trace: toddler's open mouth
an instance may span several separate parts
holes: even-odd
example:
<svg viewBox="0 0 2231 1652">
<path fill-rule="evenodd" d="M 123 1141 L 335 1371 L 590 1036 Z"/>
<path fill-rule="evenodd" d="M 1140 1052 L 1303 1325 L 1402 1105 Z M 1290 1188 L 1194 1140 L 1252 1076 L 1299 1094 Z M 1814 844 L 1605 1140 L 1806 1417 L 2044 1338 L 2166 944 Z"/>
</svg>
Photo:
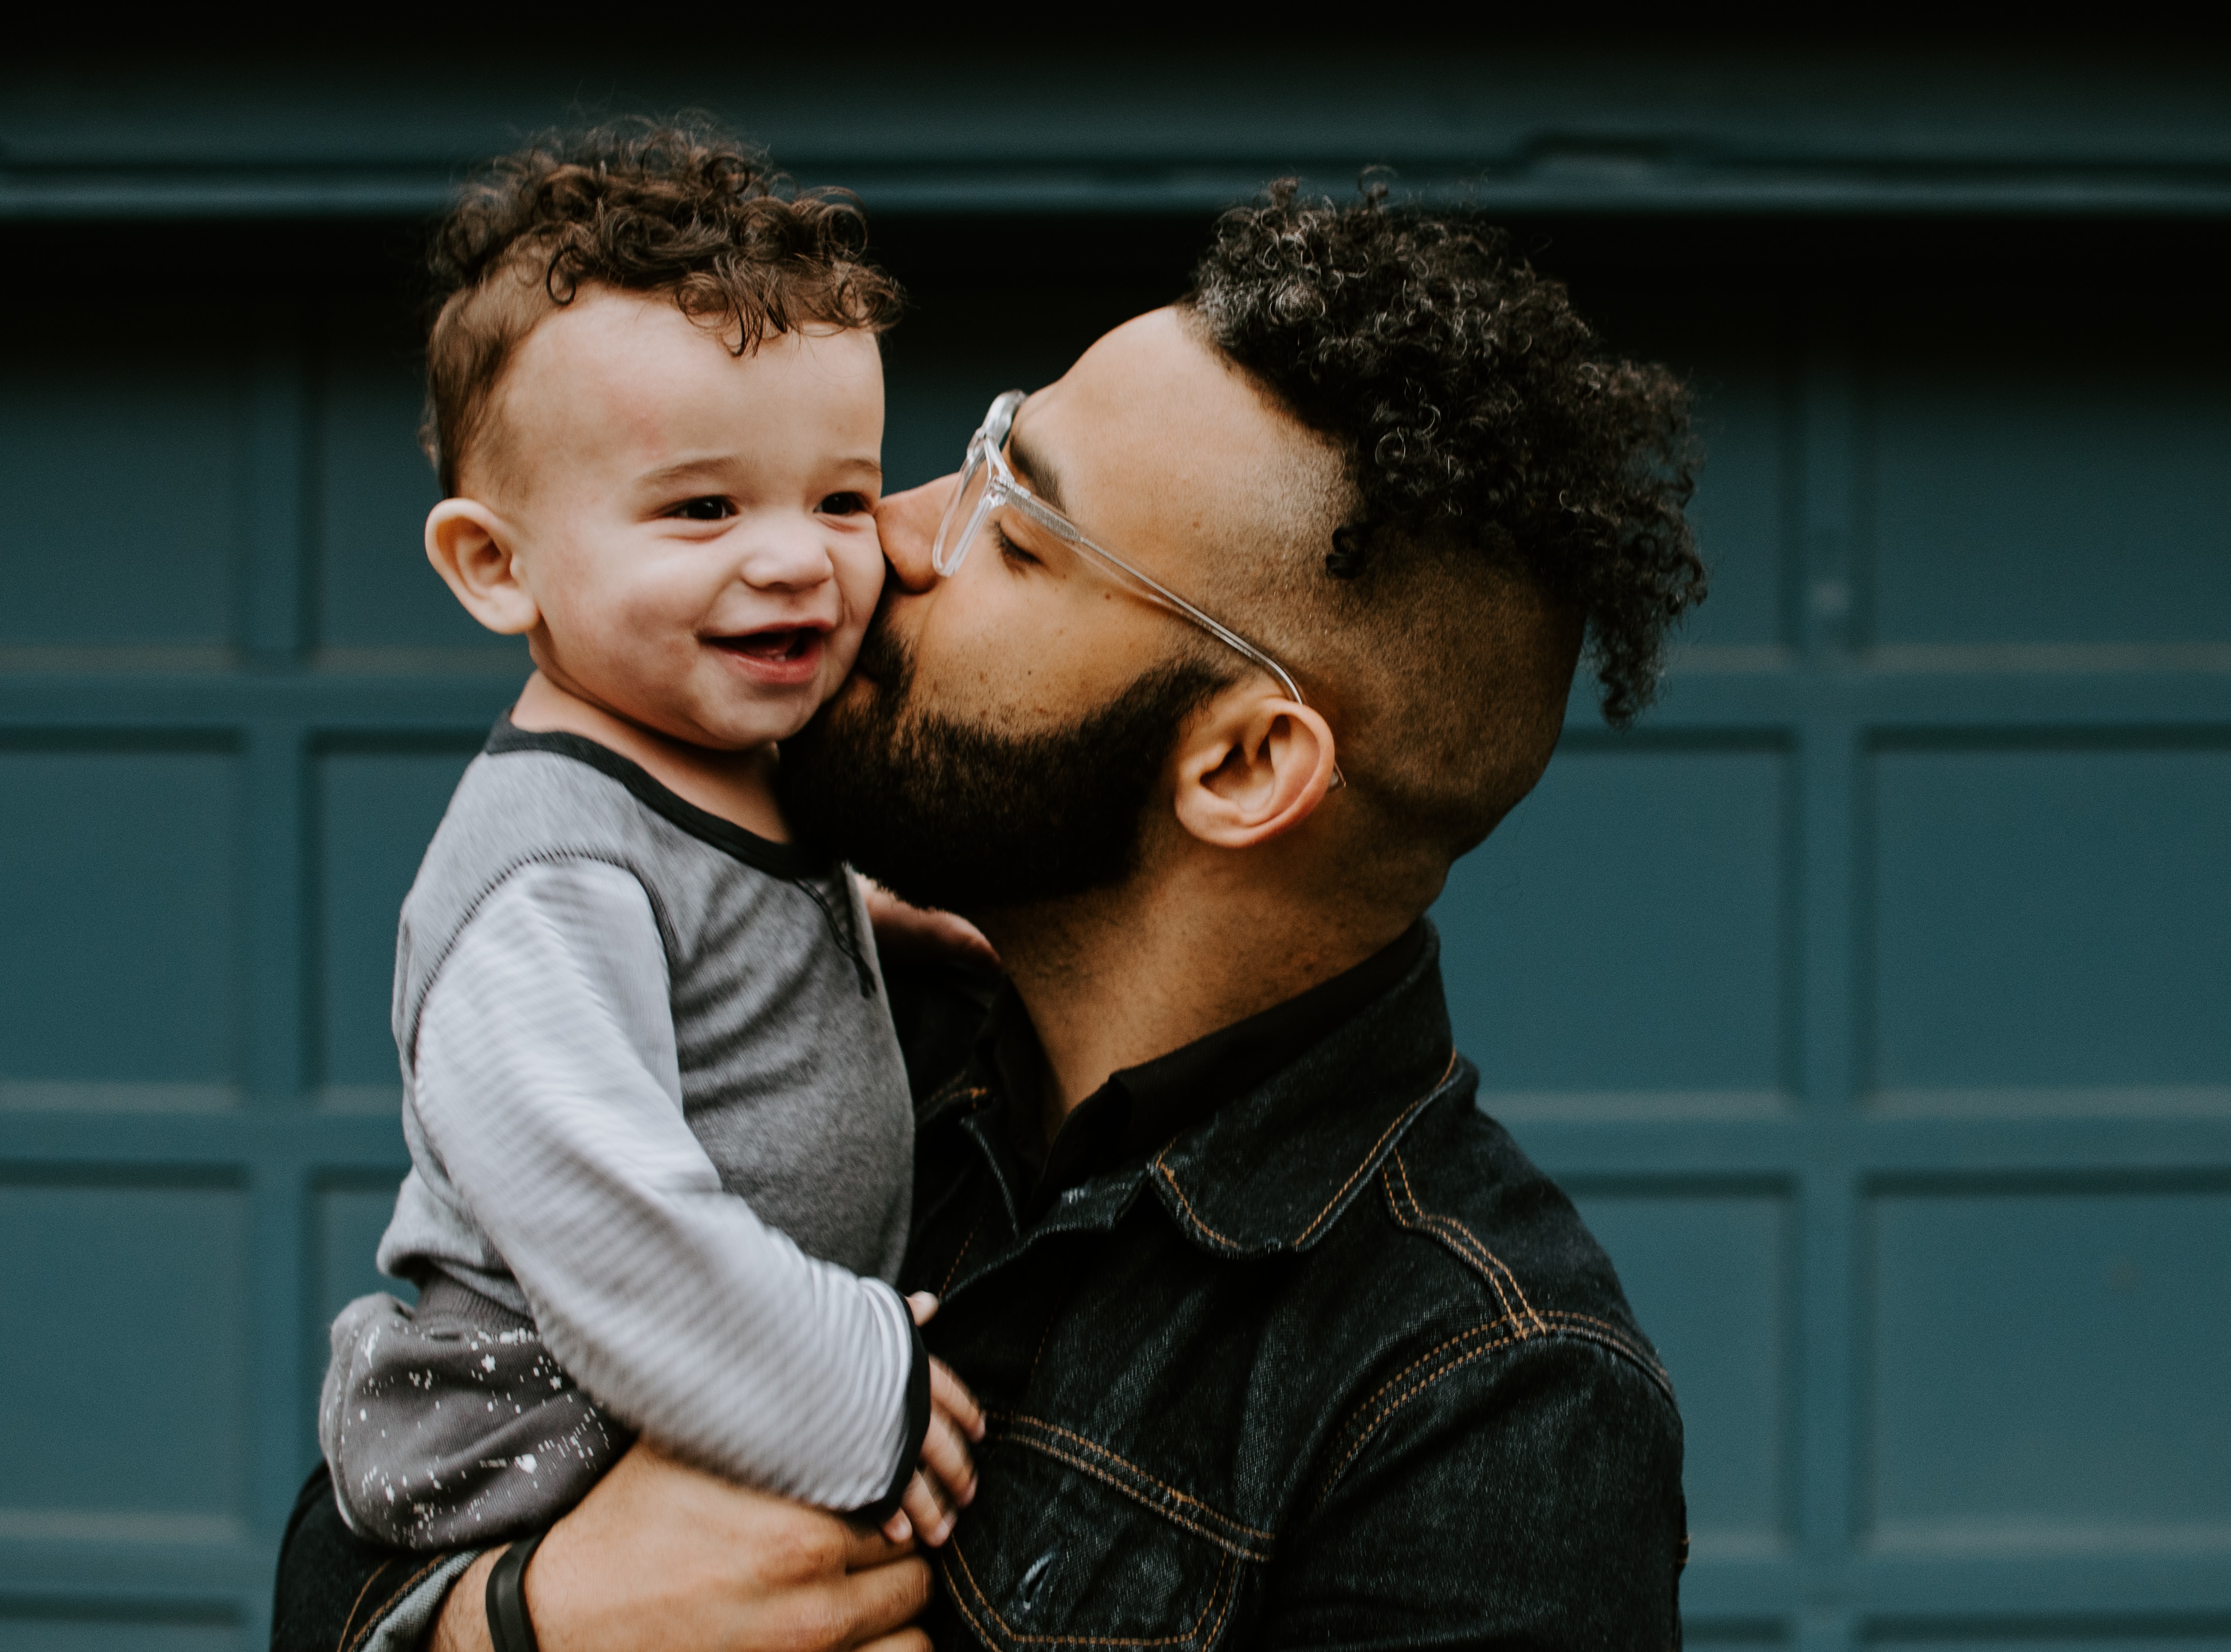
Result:
<svg viewBox="0 0 2231 1652">
<path fill-rule="evenodd" d="M 756 659 L 773 661 L 796 660 L 818 649 L 822 633 L 807 627 L 771 629 L 739 636 L 716 637 L 708 639 L 715 647 Z"/>
<path fill-rule="evenodd" d="M 818 674 L 826 634 L 819 626 L 770 627 L 742 635 L 704 638 L 708 644 L 723 653 L 755 680 L 771 684 L 791 684 L 810 681 Z"/>
</svg>

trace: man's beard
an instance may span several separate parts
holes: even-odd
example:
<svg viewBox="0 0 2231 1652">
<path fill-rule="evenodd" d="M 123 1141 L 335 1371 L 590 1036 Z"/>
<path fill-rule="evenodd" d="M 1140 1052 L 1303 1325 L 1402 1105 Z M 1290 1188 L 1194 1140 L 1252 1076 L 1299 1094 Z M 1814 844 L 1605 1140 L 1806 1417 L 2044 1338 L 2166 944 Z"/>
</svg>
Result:
<svg viewBox="0 0 2231 1652">
<path fill-rule="evenodd" d="M 972 914 L 1052 900 L 1121 883 L 1137 866 L 1146 813 L 1184 720 L 1224 681 L 1200 663 L 1168 662 L 1140 674 L 1117 696 L 1068 726 L 1018 737 L 960 721 L 913 704 L 915 661 L 877 616 L 864 636 L 857 669 L 870 692 L 851 684 L 782 747 L 777 788 L 788 822 L 801 838 L 832 851 L 909 902 Z"/>
</svg>

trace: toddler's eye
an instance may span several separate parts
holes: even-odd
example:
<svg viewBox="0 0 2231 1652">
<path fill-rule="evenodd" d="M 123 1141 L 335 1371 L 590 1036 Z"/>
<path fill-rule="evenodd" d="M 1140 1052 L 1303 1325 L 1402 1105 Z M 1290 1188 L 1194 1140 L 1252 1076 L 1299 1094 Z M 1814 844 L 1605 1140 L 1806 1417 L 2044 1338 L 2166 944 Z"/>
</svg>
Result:
<svg viewBox="0 0 2231 1652">
<path fill-rule="evenodd" d="M 824 497 L 818 507 L 819 513 L 842 516 L 868 512 L 871 507 L 864 494 L 856 492 L 840 492 Z"/>
<path fill-rule="evenodd" d="M 736 513 L 731 500 L 717 496 L 706 496 L 684 501 L 668 513 L 669 516 L 682 519 L 707 521 L 724 519 Z"/>
</svg>

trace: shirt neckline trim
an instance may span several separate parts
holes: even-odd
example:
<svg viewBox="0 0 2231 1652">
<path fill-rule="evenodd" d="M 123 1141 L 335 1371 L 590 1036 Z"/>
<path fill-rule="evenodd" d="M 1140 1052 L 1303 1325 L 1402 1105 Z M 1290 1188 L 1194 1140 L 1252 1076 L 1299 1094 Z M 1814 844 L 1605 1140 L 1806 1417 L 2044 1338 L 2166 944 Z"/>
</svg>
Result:
<svg viewBox="0 0 2231 1652">
<path fill-rule="evenodd" d="M 836 869 L 834 861 L 800 844 L 775 842 L 711 813 L 674 793 L 634 761 L 585 736 L 566 732 L 521 730 L 506 713 L 497 720 L 482 750 L 490 756 L 534 751 L 567 758 L 583 764 L 621 784 L 637 801 L 685 833 L 769 875 L 792 881 L 827 876 Z"/>
</svg>

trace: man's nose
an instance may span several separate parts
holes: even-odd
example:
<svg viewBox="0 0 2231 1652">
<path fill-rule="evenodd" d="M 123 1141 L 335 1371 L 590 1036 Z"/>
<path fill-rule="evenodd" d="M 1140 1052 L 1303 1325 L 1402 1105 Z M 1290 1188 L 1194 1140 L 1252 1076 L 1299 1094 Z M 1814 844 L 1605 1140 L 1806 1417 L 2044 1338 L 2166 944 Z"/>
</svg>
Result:
<svg viewBox="0 0 2231 1652">
<path fill-rule="evenodd" d="M 884 554 L 901 587 L 915 594 L 927 590 L 937 581 L 931 557 L 935 534 L 946 507 L 959 480 L 956 474 L 886 497 L 877 507 L 876 518 Z"/>
</svg>

